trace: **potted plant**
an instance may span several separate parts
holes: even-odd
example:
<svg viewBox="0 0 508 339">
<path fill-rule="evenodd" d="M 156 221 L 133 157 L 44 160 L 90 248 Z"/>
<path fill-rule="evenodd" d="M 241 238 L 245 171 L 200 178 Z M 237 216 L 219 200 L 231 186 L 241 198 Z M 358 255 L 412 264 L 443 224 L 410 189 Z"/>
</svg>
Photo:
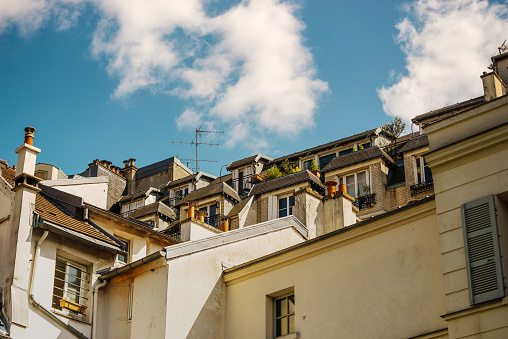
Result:
<svg viewBox="0 0 508 339">
<path fill-rule="evenodd" d="M 366 184 L 365 183 L 362 187 L 364 194 L 366 194 L 366 195 L 370 194 L 370 189 L 371 189 L 370 185 Z"/>
<path fill-rule="evenodd" d="M 314 159 L 313 159 L 310 165 L 310 166 L 309 170 L 317 177 L 319 178 L 320 177 L 320 173 L 317 165 Z"/>
</svg>

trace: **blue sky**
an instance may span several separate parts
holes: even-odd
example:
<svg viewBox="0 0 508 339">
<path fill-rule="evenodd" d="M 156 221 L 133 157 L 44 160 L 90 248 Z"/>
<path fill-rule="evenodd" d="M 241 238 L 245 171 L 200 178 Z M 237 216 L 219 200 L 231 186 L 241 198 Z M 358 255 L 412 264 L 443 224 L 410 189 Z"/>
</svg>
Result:
<svg viewBox="0 0 508 339">
<path fill-rule="evenodd" d="M 483 94 L 479 75 L 488 68 L 490 57 L 508 36 L 507 3 L 465 0 L 455 1 L 425 0 L 415 1 L 334 1 L 330 0 L 296 1 L 257 0 L 247 1 L 152 0 L 148 1 L 121 0 L 21 0 L 16 2 L 0 0 L 0 111 L 3 129 L 0 135 L 0 158 L 16 164 L 15 148 L 21 144 L 25 125 L 36 126 L 35 145 L 43 149 L 37 161 L 56 165 L 68 174 L 81 173 L 93 159 L 108 160 L 122 167 L 122 161 L 134 157 L 140 167 L 175 155 L 182 159 L 194 158 L 195 150 L 189 145 L 172 144 L 172 141 L 193 141 L 195 127 L 225 131 L 204 139 L 221 147 L 200 147 L 200 158 L 218 161 L 200 164 L 201 170 L 218 176 L 221 165 L 259 152 L 276 157 L 361 132 L 382 125 L 398 114 L 408 122 L 414 115 Z"/>
</svg>

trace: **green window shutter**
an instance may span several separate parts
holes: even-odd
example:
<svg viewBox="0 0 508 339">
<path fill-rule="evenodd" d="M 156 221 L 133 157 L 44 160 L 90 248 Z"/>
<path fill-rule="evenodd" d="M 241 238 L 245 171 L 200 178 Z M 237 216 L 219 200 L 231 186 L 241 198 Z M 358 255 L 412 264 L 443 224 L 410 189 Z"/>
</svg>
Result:
<svg viewBox="0 0 508 339">
<path fill-rule="evenodd" d="M 497 225 L 494 199 L 492 195 L 461 205 L 462 214 L 466 256 L 470 301 L 472 305 L 503 297 L 504 293 L 503 279 Z"/>
</svg>

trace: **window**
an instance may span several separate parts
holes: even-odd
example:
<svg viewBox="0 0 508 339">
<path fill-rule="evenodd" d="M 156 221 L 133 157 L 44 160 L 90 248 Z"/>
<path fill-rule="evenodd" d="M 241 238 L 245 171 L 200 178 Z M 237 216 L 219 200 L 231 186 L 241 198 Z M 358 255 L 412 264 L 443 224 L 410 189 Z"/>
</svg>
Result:
<svg viewBox="0 0 508 339">
<path fill-rule="evenodd" d="M 312 161 L 313 160 L 306 160 L 308 161 L 304 161 L 303 164 L 303 168 L 304 172 L 306 170 L 310 170 L 311 165 Z"/>
<path fill-rule="evenodd" d="M 421 156 L 417 157 L 413 157 L 414 177 L 416 185 L 417 184 L 428 183 L 433 182 L 433 178 L 430 169 L 426 163 L 424 158 Z"/>
<path fill-rule="evenodd" d="M 294 294 L 287 296 L 281 298 L 275 299 L 274 322 L 274 326 L 275 336 L 278 337 L 286 335 L 295 332 L 295 298 Z"/>
<path fill-rule="evenodd" d="M 238 194 L 241 195 L 243 194 L 244 182 L 244 175 L 243 171 L 239 171 L 238 173 L 239 177 L 238 182 Z"/>
<path fill-rule="evenodd" d="M 190 189 L 186 188 L 179 191 L 179 197 L 183 198 L 184 197 L 187 195 L 188 195 L 189 191 L 189 190 Z"/>
<path fill-rule="evenodd" d="M 90 275 L 87 271 L 86 267 L 84 266 L 60 257 L 57 257 L 55 267 L 53 298 L 52 305 L 54 309 L 60 310 L 64 310 L 70 314 L 78 315 L 84 312 L 84 308 L 80 308 L 79 305 L 84 305 L 88 299 L 87 297 Z M 78 305 L 69 304 L 68 302 L 70 302 Z"/>
<path fill-rule="evenodd" d="M 350 148 L 345 150 L 339 151 L 339 156 L 343 156 L 349 154 L 353 152 L 353 148 Z"/>
<path fill-rule="evenodd" d="M 41 170 L 37 170 L 36 172 L 35 170 L 34 176 L 35 176 L 43 180 L 49 179 L 48 178 L 48 171 Z"/>
<path fill-rule="evenodd" d="M 294 206 L 295 200 L 294 196 L 287 196 L 289 197 L 280 198 L 278 202 L 279 204 L 279 210 L 278 217 L 284 217 L 290 215 L 292 215 L 292 206 Z"/>
<path fill-rule="evenodd" d="M 504 296 L 503 276 L 501 262 L 501 257 L 494 196 L 491 195 L 462 205 L 461 207 L 464 237 L 470 300 L 470 304 L 473 305 L 500 298 Z"/>
<path fill-rule="evenodd" d="M 364 196 L 370 194 L 371 192 L 367 190 L 364 190 L 364 186 L 368 185 L 368 181 L 367 170 L 362 172 L 357 173 L 340 178 L 340 183 L 344 183 L 346 185 L 347 193 L 348 194 L 353 197 L 356 198 L 360 196 Z"/>
<path fill-rule="evenodd" d="M 321 171 L 335 156 L 335 154 L 331 154 L 319 158 L 319 167 Z"/>
<path fill-rule="evenodd" d="M 122 263 L 128 263 L 129 261 L 130 246 L 130 242 L 128 240 L 121 238 L 117 236 L 116 238 L 121 241 L 124 244 L 125 248 L 125 252 L 126 250 L 127 254 L 118 254 L 117 257 L 118 261 Z M 150 221 L 150 223 L 153 223 L 153 221 Z"/>
</svg>

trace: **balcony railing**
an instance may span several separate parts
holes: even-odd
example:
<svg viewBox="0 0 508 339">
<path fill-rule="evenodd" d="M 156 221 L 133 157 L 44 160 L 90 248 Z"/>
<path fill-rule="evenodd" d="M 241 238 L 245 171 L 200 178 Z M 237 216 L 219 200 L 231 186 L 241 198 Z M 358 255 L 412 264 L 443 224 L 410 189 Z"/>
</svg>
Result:
<svg viewBox="0 0 508 339">
<path fill-rule="evenodd" d="M 352 204 L 354 205 L 360 210 L 362 210 L 373 207 L 373 206 L 375 203 L 375 193 L 373 193 L 360 197 L 356 198 L 354 203 Z"/>
<path fill-rule="evenodd" d="M 180 202 L 186 195 L 181 195 L 183 196 L 179 196 L 173 197 L 168 199 L 169 206 L 174 206 Z"/>
<path fill-rule="evenodd" d="M 434 182 L 425 182 L 423 183 L 417 184 L 410 186 L 410 190 L 411 196 L 413 196 L 422 193 L 433 191 L 434 188 L 433 183 Z"/>
<path fill-rule="evenodd" d="M 216 215 L 212 216 L 209 216 L 204 218 L 204 222 L 213 227 L 221 229 L 220 228 L 220 215 Z"/>
</svg>

